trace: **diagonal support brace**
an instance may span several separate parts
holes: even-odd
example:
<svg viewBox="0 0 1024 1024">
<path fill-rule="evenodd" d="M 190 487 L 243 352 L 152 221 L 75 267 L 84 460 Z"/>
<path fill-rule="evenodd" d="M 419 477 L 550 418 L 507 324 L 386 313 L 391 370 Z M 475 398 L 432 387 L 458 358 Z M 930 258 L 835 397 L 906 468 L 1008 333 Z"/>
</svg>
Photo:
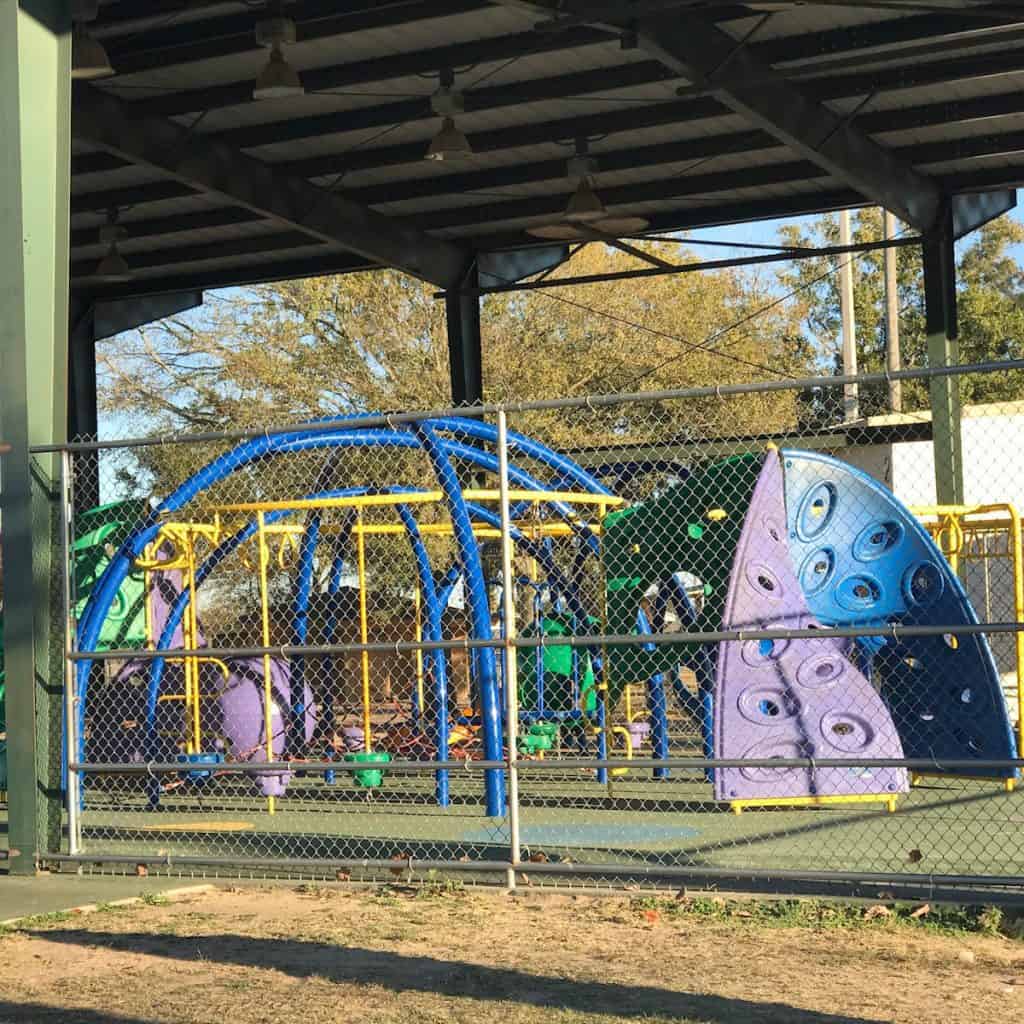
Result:
<svg viewBox="0 0 1024 1024">
<path fill-rule="evenodd" d="M 136 108 L 91 86 L 77 83 L 73 92 L 72 136 L 136 164 L 148 166 L 203 192 L 217 194 L 230 202 L 386 266 L 395 267 L 441 287 L 457 286 L 472 258 L 461 246 L 431 236 L 408 222 L 385 215 L 314 185 L 305 179 L 285 174 L 236 148 L 195 133 L 175 122 L 141 113 Z"/>
</svg>

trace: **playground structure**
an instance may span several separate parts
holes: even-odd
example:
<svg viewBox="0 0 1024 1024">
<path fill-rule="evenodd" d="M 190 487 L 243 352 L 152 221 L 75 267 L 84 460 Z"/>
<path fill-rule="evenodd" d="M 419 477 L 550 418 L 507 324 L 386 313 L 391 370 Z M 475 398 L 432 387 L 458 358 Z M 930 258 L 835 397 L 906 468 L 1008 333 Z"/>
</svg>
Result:
<svg viewBox="0 0 1024 1024">
<path fill-rule="evenodd" d="M 914 506 L 911 510 L 921 521 L 960 579 L 973 605 L 981 608 L 983 621 L 1011 620 L 1024 622 L 1024 540 L 1019 512 L 1013 504 Z M 1018 750 L 1024 750 L 1024 654 L 1024 635 L 1015 632 L 989 638 L 1007 705 L 1013 717 Z M 914 778 L 923 777 L 925 773 L 916 773 Z"/>
<path fill-rule="evenodd" d="M 692 467 L 680 482 L 630 505 L 591 473 L 534 439 L 509 433 L 510 540 L 528 570 L 509 580 L 522 607 L 517 634 L 554 640 L 518 650 L 520 755 L 548 758 L 565 750 L 623 763 L 595 770 L 594 781 L 607 785 L 646 742 L 655 761 L 670 757 L 669 697 L 696 728 L 702 753 L 722 759 L 844 758 L 850 768 L 724 767 L 709 773 L 715 800 L 733 808 L 877 802 L 891 809 L 910 783 L 903 768 L 861 769 L 857 759 L 929 758 L 943 775 L 942 759 L 1012 759 L 1018 751 L 986 636 L 955 629 L 978 621 L 955 570 L 920 523 L 873 479 L 835 458 L 807 451 L 772 449 Z M 342 756 L 358 765 L 352 782 L 371 791 L 381 785 L 391 756 L 448 762 L 454 758 L 505 759 L 506 624 L 496 611 L 504 578 L 487 562 L 487 545 L 502 539 L 499 488 L 464 485 L 465 471 L 497 475 L 497 429 L 478 420 L 450 417 L 398 428 L 309 427 L 244 443 L 210 463 L 156 507 L 123 508 L 124 518 L 76 536 L 77 648 L 85 652 L 144 646 L 151 655 L 126 661 L 109 681 L 100 681 L 89 659 L 76 662 L 77 713 L 72 746 L 83 761 L 181 761 L 181 776 L 146 781 L 151 807 L 169 787 L 207 785 L 225 762 L 291 762 L 292 771 L 251 773 L 270 810 L 305 763 Z M 437 647 L 416 651 L 403 694 L 386 716 L 373 700 L 371 652 L 358 653 L 357 705 L 338 700 L 337 664 L 283 649 L 338 639 L 340 595 L 356 590 L 359 643 L 372 644 L 370 595 L 385 574 L 372 553 L 381 544 L 405 546 L 410 577 L 400 580 L 398 602 L 413 608 L 414 639 L 429 643 L 451 639 L 451 612 L 460 593 L 470 639 L 487 643 L 470 651 L 466 706 L 455 700 L 452 653 Z M 308 495 L 224 501 L 221 483 L 302 453 L 395 450 L 410 453 L 409 482 L 433 473 L 435 487 L 331 480 L 341 472 L 329 458 Z M 201 654 L 208 641 L 200 618 L 203 590 L 230 561 L 256 585 L 259 645 L 282 653 L 221 660 Z M 870 629 L 903 624 L 947 627 L 944 635 L 688 641 L 686 633 L 841 626 Z M 503 771 L 483 771 L 487 815 L 501 816 L 506 805 Z M 640 636 L 641 640 L 559 645 L 558 636 Z M 448 766 L 436 768 L 434 797 L 442 807 L 450 803 Z M 960 771 L 1013 784 L 1017 772 Z M 634 706 L 634 687 L 644 689 L 643 711 Z M 670 644 L 641 639 L 673 632 Z"/>
</svg>

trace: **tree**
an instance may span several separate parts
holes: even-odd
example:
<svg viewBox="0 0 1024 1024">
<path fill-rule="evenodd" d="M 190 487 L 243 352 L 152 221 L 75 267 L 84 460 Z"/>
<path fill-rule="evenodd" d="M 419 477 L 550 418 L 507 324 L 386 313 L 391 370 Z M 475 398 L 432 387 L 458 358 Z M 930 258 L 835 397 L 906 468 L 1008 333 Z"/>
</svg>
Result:
<svg viewBox="0 0 1024 1024">
<path fill-rule="evenodd" d="M 1024 357 L 1024 272 L 1010 248 L 1024 241 L 1024 224 L 1005 216 L 987 224 L 957 245 L 959 357 L 962 363 Z M 859 371 L 877 372 L 885 369 L 886 331 L 883 251 L 874 251 L 855 255 L 797 261 L 779 273 L 780 285 L 793 295 L 808 346 L 814 351 L 819 372 L 827 374 L 841 370 L 841 338 L 838 267 L 844 260 L 852 259 L 855 279 L 854 302 Z M 920 246 L 912 245 L 896 249 L 900 342 L 903 364 L 909 368 L 928 365 Z M 1020 398 L 1024 377 L 1021 373 L 966 375 L 962 381 L 962 401 L 975 404 Z M 838 217 L 826 214 L 807 227 L 787 227 L 780 233 L 786 245 L 839 245 Z M 854 215 L 853 242 L 870 242 L 882 237 L 882 214 L 878 208 L 863 208 Z M 929 407 L 926 381 L 904 382 L 904 407 L 907 412 Z M 862 412 L 868 414 L 886 411 L 886 389 L 884 385 L 861 389 Z M 832 413 L 840 412 L 836 401 Z"/>
<path fill-rule="evenodd" d="M 372 273 L 276 283 L 214 296 L 200 312 L 149 325 L 100 345 L 101 408 L 122 427 L 159 434 L 259 426 L 378 411 L 439 407 L 450 403 L 444 310 L 428 286 L 386 269 Z M 485 398 L 490 401 L 524 400 L 759 380 L 807 372 L 808 354 L 790 310 L 779 305 L 755 316 L 771 299 L 770 282 L 748 274 L 724 271 L 612 281 L 602 285 L 486 296 L 482 306 Z M 736 406 L 721 398 L 520 415 L 513 425 L 560 447 L 740 433 Z M 196 465 L 196 453 L 168 446 L 141 450 L 123 472 L 140 478 L 141 489 L 162 495 Z M 794 422 L 795 397 L 783 392 L 745 398 L 742 417 L 759 430 L 782 429 Z M 585 247 L 559 275 L 621 270 L 638 265 L 635 258 L 596 243 Z M 667 259 L 680 259 L 677 246 L 652 242 L 649 249 Z"/>
</svg>

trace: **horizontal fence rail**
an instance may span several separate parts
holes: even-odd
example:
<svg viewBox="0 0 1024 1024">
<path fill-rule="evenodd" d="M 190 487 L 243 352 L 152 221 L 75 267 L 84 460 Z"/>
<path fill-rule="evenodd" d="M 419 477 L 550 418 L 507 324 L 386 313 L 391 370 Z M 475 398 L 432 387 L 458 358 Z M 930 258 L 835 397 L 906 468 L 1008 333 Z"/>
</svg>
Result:
<svg viewBox="0 0 1024 1024">
<path fill-rule="evenodd" d="M 496 415 L 500 411 L 515 413 L 610 407 L 635 403 L 674 401 L 743 395 L 888 383 L 894 381 L 943 379 L 971 373 L 1005 373 L 1024 370 L 1024 360 L 1001 360 L 972 364 L 910 368 L 873 373 L 792 378 L 780 380 L 639 392 L 590 395 L 586 397 L 448 407 L 436 410 L 362 415 L 305 423 L 244 430 L 199 432 L 161 437 L 141 437 L 122 439 L 80 441 L 30 446 L 30 453 L 40 454 L 64 451 L 81 453 L 100 450 L 185 444 L 191 445 L 271 437 L 313 427 L 323 430 L 388 427 L 456 416 L 479 418 Z"/>
</svg>

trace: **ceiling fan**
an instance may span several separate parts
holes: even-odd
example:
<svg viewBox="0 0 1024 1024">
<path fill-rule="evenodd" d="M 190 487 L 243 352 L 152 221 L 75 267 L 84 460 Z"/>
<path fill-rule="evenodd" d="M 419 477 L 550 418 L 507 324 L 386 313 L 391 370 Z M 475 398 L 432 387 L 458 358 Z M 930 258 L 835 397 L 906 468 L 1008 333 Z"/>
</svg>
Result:
<svg viewBox="0 0 1024 1024">
<path fill-rule="evenodd" d="M 567 161 L 567 176 L 578 181 L 577 187 L 570 198 L 564 211 L 557 220 L 525 228 L 528 234 L 542 239 L 566 241 L 577 240 L 611 240 L 623 235 L 635 234 L 644 230 L 650 225 L 648 219 L 637 216 L 617 216 L 609 213 L 593 186 L 591 180 L 598 170 L 597 160 L 588 154 L 588 141 L 579 137 L 575 142 L 575 154 Z"/>
</svg>

